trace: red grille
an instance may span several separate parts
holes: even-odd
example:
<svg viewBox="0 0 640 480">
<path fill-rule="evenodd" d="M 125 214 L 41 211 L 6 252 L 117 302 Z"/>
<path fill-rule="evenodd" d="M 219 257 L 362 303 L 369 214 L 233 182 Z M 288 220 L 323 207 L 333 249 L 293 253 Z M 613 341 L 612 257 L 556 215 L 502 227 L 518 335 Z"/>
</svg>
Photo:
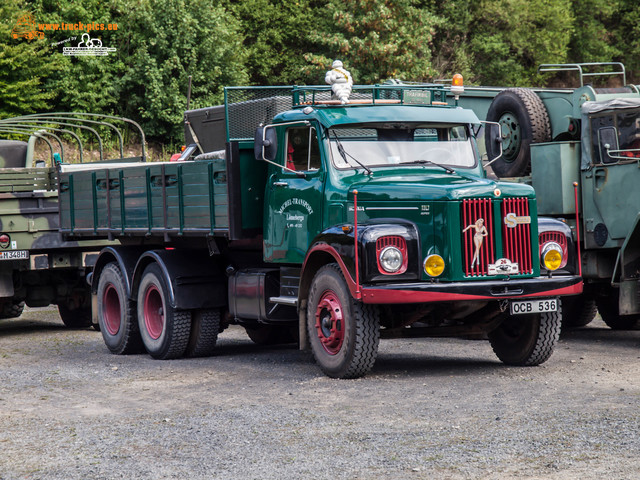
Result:
<svg viewBox="0 0 640 480">
<path fill-rule="evenodd" d="M 546 231 L 539 234 L 539 255 L 541 255 L 544 244 L 550 242 L 554 242 L 560 245 L 562 249 L 563 255 L 563 261 L 559 269 L 565 266 L 567 262 L 568 256 L 567 238 L 564 233 L 556 231 Z"/>
<path fill-rule="evenodd" d="M 406 272 L 408 264 L 408 259 L 406 241 L 402 236 L 385 236 L 377 239 L 376 244 L 376 257 L 378 264 L 378 269 L 380 273 L 387 275 L 398 275 Z M 401 252 L 403 256 L 403 263 L 401 267 L 398 271 L 391 273 L 385 271 L 380 264 L 380 254 L 385 248 L 391 246 L 398 248 Z"/>
<path fill-rule="evenodd" d="M 487 275 L 488 271 L 488 265 L 495 262 L 495 253 L 494 230 L 491 199 L 472 199 L 463 201 L 462 206 L 463 266 L 466 276 L 476 276 Z M 479 245 L 478 254 L 476 258 L 476 242 L 474 238 L 478 239 Z"/>
<path fill-rule="evenodd" d="M 503 256 L 508 259 L 513 263 L 519 263 L 519 274 L 532 274 L 531 228 L 531 221 L 528 202 L 526 198 L 505 198 L 502 203 L 503 235 Z"/>
</svg>

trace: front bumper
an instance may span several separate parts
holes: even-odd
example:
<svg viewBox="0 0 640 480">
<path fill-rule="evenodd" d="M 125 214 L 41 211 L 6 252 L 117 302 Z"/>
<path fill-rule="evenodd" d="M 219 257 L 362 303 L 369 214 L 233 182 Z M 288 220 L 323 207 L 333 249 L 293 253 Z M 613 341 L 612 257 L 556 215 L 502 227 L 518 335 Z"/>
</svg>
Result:
<svg viewBox="0 0 640 480">
<path fill-rule="evenodd" d="M 440 302 L 490 300 L 513 299 L 575 295 L 582 293 L 583 285 L 581 276 L 541 277 L 526 279 L 512 279 L 469 282 L 441 283 L 411 283 L 362 285 L 360 289 L 360 297 L 363 303 L 374 304 L 394 304 Z"/>
</svg>

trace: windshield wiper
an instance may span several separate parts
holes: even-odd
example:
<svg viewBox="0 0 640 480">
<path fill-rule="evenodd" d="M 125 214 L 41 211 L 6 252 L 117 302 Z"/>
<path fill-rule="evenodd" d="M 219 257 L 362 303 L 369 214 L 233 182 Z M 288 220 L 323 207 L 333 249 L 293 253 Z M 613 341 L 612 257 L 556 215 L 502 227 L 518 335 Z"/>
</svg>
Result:
<svg viewBox="0 0 640 480">
<path fill-rule="evenodd" d="M 369 175 L 373 173 L 370 169 L 354 157 L 346 152 L 342 144 L 338 138 L 336 133 L 332 132 L 334 136 L 338 150 L 345 163 L 350 164 L 346 157 L 348 156 L 364 169 L 366 170 Z"/>
<path fill-rule="evenodd" d="M 415 160 L 408 162 L 402 162 L 402 164 L 413 164 L 430 165 L 439 167 L 445 170 L 447 173 L 452 174 L 456 173 L 455 170 L 445 166 L 429 160 L 421 159 L 417 159 L 419 160 Z"/>
</svg>

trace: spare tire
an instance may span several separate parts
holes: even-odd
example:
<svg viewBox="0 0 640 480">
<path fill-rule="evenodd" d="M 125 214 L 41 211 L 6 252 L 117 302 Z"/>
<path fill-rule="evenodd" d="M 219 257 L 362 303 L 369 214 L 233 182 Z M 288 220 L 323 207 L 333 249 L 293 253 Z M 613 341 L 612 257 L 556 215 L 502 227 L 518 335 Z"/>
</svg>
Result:
<svg viewBox="0 0 640 480">
<path fill-rule="evenodd" d="M 549 116 L 543 103 L 536 93 L 529 89 L 523 88 L 509 88 L 499 93 L 492 102 L 487 113 L 487 121 L 497 122 L 501 125 L 502 137 L 502 156 L 491 165 L 494 172 L 498 177 L 512 177 L 528 175 L 531 171 L 530 162 L 530 144 L 551 141 L 551 129 Z M 486 138 L 486 145 L 490 144 L 490 138 Z"/>
</svg>

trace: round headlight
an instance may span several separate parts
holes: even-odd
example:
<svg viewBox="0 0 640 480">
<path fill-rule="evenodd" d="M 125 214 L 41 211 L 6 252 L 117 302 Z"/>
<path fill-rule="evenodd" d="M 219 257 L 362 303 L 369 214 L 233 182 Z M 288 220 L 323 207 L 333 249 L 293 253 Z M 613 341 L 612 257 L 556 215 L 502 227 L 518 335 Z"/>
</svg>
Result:
<svg viewBox="0 0 640 480">
<path fill-rule="evenodd" d="M 402 266 L 404 261 L 402 252 L 397 248 L 393 246 L 388 246 L 381 251 L 379 257 L 379 261 L 380 265 L 385 272 L 389 273 L 393 273 L 398 272 Z"/>
<path fill-rule="evenodd" d="M 554 242 L 550 242 L 545 244 L 542 250 L 541 260 L 543 265 L 546 269 L 550 271 L 554 271 L 558 269 L 561 265 L 563 260 L 563 254 L 562 249 L 560 245 Z"/>
<path fill-rule="evenodd" d="M 442 257 L 436 254 L 432 254 L 425 259 L 423 264 L 425 273 L 431 277 L 435 277 L 440 276 L 443 272 L 445 267 L 445 263 Z"/>
</svg>

